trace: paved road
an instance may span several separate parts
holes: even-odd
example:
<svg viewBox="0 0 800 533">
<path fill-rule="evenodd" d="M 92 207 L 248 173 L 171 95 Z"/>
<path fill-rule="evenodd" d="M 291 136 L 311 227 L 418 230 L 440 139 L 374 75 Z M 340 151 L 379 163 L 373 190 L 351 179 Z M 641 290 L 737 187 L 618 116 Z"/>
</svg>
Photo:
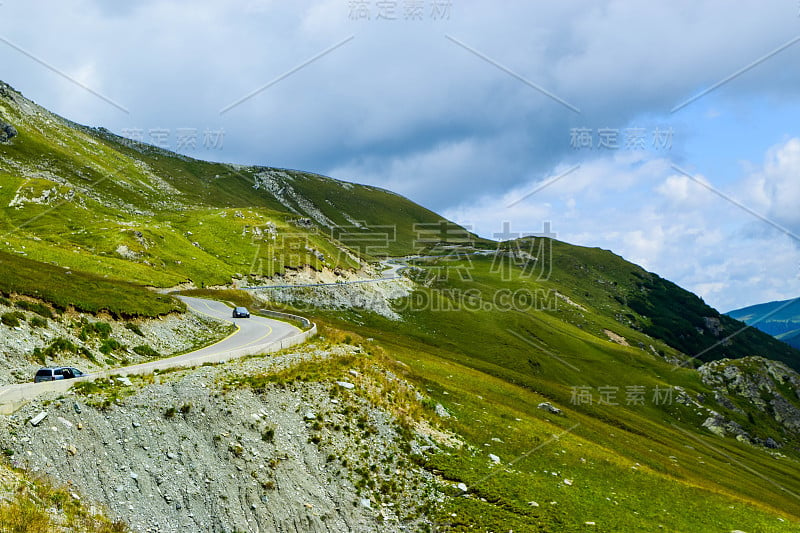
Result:
<svg viewBox="0 0 800 533">
<path fill-rule="evenodd" d="M 171 358 L 168 360 L 183 362 L 202 358 L 211 355 L 234 351 L 284 339 L 300 332 L 298 328 L 288 323 L 263 317 L 255 316 L 248 318 L 232 319 L 232 308 L 221 302 L 191 297 L 178 296 L 194 312 L 235 324 L 238 328 L 236 332 L 230 336 L 215 344 L 199 350 Z"/>
<path fill-rule="evenodd" d="M 65 392 L 77 381 L 92 380 L 110 375 L 139 374 L 151 372 L 156 369 L 160 369 L 190 366 L 192 362 L 216 362 L 253 353 L 260 353 L 266 346 L 275 344 L 285 340 L 286 344 L 291 343 L 288 339 L 301 333 L 300 329 L 286 322 L 257 316 L 249 318 L 233 319 L 231 307 L 221 302 L 190 297 L 178 296 L 194 312 L 235 324 L 237 328 L 233 334 L 214 344 L 195 351 L 172 357 L 120 368 L 105 370 L 76 379 L 55 381 L 36 384 L 28 383 L 0 387 L 0 414 L 10 414 L 23 402 L 46 392 Z"/>
</svg>

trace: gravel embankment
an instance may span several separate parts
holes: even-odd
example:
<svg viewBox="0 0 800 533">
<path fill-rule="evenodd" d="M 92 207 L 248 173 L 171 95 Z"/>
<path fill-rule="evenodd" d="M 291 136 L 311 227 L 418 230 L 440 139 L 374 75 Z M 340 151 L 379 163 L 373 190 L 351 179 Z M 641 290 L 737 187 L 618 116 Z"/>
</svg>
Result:
<svg viewBox="0 0 800 533">
<path fill-rule="evenodd" d="M 63 397 L 37 400 L 10 417 L 0 417 L 0 447 L 13 453 L 12 463 L 71 485 L 87 499 L 104 504 L 112 517 L 125 519 L 136 531 L 182 532 L 186 531 L 317 532 L 416 530 L 424 521 L 425 507 L 440 499 L 439 484 L 409 460 L 410 450 L 435 444 L 418 436 L 410 443 L 404 440 L 392 415 L 372 405 L 359 394 L 359 388 L 346 380 L 358 381 L 347 373 L 337 382 L 275 384 L 257 393 L 245 388 L 223 392 L 223 385 L 231 376 L 243 376 L 290 367 L 300 361 L 345 353 L 360 356 L 358 348 L 340 344 L 323 351 L 311 345 L 272 357 L 254 358 L 160 375 L 131 378 L 131 387 L 119 382 L 118 400 L 105 409 L 91 406 L 98 403 L 96 396 L 70 393 Z M 48 416 L 35 427 L 29 420 L 43 411 Z"/>
</svg>

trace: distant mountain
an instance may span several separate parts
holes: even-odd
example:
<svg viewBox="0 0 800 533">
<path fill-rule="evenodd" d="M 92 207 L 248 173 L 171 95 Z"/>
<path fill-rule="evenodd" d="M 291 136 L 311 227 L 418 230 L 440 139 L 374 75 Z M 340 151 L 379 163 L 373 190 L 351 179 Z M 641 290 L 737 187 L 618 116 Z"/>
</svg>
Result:
<svg viewBox="0 0 800 533">
<path fill-rule="evenodd" d="M 771 302 L 750 306 L 725 313 L 731 317 L 744 322 L 757 328 L 764 332 L 769 334 L 796 348 L 800 348 L 800 298 Z"/>
</svg>

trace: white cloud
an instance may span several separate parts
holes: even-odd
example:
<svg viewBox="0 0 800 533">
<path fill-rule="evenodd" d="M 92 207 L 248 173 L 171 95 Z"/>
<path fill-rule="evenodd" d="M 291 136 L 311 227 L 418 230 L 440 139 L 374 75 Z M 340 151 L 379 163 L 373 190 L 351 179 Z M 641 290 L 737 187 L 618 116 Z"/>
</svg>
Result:
<svg viewBox="0 0 800 533">
<path fill-rule="evenodd" d="M 446 211 L 447 215 L 457 220 L 473 223 L 478 231 L 489 237 L 507 221 L 515 231 L 540 231 L 543 221 L 550 221 L 559 239 L 576 244 L 606 248 L 699 294 L 709 303 L 724 311 L 770 299 L 784 299 L 800 293 L 800 248 L 792 245 L 789 238 L 775 231 L 742 231 L 754 224 L 762 228 L 766 225 L 751 215 L 708 191 L 685 176 L 675 174 L 667 160 L 641 157 L 633 166 L 628 154 L 618 154 L 584 163 L 570 183 L 548 187 L 517 206 L 507 210 L 509 198 L 519 198 L 518 193 L 484 197 L 479 201 Z M 752 186 L 751 181 L 756 178 L 762 186 L 766 176 L 783 179 L 787 174 L 782 171 L 793 166 L 794 142 L 770 150 L 764 167 L 753 176 L 744 176 L 725 193 L 735 197 L 740 189 Z M 522 191 L 534 190 L 540 182 L 535 181 L 518 188 Z M 705 183 L 710 183 L 704 176 L 697 176 Z M 577 212 L 572 205 L 581 205 Z"/>
<path fill-rule="evenodd" d="M 667 199 L 674 208 L 681 209 L 696 209 L 706 205 L 714 199 L 712 193 L 702 185 L 685 175 L 674 174 L 666 178 L 661 184 L 656 187 L 656 191 Z M 703 176 L 692 176 L 707 186 L 710 186 L 708 180 Z"/>
<path fill-rule="evenodd" d="M 751 177 L 748 191 L 752 193 L 757 201 L 765 207 L 767 216 L 774 218 L 777 224 L 785 225 L 795 233 L 800 233 L 800 138 L 791 138 L 785 142 L 770 149 L 766 156 L 763 168 Z"/>
<path fill-rule="evenodd" d="M 743 182 L 703 163 L 743 157 L 713 135 L 698 136 L 693 128 L 700 117 L 735 126 L 736 113 L 748 113 L 754 98 L 774 98 L 798 115 L 800 45 L 790 47 L 674 115 L 670 109 L 791 39 L 797 32 L 796 5 L 783 2 L 702 0 L 649 3 L 622 1 L 533 2 L 517 0 L 500 3 L 458 0 L 448 20 L 405 21 L 350 21 L 348 2 L 341 0 L 232 0 L 228 2 L 167 0 L 131 2 L 37 0 L 33 2 L 7 2 L 0 6 L 0 35 L 55 67 L 71 74 L 132 111 L 128 116 L 0 42 L 1 76 L 28 96 L 70 119 L 119 131 L 128 128 L 225 128 L 225 151 L 189 155 L 303 169 L 392 188 L 418 202 L 476 226 L 485 236 L 500 231 L 505 220 L 521 231 L 539 231 L 547 219 L 563 239 L 582 244 L 609 248 L 689 287 L 704 291 L 719 306 L 758 301 L 757 294 L 800 293 L 794 279 L 797 248 L 778 232 L 670 169 L 672 159 L 683 168 L 700 168 L 707 181 L 796 232 L 800 232 L 800 141 L 793 138 L 774 148 Z M 623 128 L 630 126 L 675 126 L 675 144 L 669 151 L 578 151 L 569 145 L 570 127 Z M 218 111 L 351 35 L 354 40 L 300 69 L 223 116 Z M 773 143 L 798 123 L 770 111 L 758 121 L 777 125 L 772 138 L 752 136 L 744 129 L 726 133 L 748 139 L 750 145 Z M 581 169 L 509 208 L 511 204 L 577 163 Z M 578 115 L 531 86 L 537 85 L 582 110 Z M 444 37 L 453 36 L 490 59 L 486 61 Z M 500 63 L 527 81 L 521 82 L 491 62 Z M 689 151 L 702 160 L 682 160 Z"/>
</svg>

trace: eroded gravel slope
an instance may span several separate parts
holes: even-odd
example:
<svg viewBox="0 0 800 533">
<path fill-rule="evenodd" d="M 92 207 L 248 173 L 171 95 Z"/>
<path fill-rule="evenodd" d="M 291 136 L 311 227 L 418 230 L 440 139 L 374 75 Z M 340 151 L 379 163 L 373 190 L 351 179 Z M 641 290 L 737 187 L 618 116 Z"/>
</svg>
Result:
<svg viewBox="0 0 800 533">
<path fill-rule="evenodd" d="M 51 475 L 56 481 L 69 484 L 85 496 L 108 507 L 112 516 L 124 519 L 135 531 L 294 532 L 389 531 L 416 530 L 424 524 L 425 509 L 441 498 L 436 480 L 406 459 L 412 448 L 436 444 L 421 437 L 403 438 L 393 417 L 361 397 L 358 385 L 343 386 L 333 381 L 273 385 L 257 393 L 245 388 L 223 392 L 222 385 L 228 378 L 288 367 L 306 359 L 360 353 L 358 348 L 339 345 L 324 351 L 310 347 L 268 358 L 255 358 L 213 367 L 133 379 L 132 385 L 113 388 L 122 398 L 105 410 L 92 407 L 96 397 L 74 394 L 30 404 L 11 417 L 0 419 L 0 446 L 13 452 L 14 464 Z M 36 428 L 28 421 L 43 410 L 49 414 Z M 353 374 L 341 377 L 358 383 Z"/>
</svg>

